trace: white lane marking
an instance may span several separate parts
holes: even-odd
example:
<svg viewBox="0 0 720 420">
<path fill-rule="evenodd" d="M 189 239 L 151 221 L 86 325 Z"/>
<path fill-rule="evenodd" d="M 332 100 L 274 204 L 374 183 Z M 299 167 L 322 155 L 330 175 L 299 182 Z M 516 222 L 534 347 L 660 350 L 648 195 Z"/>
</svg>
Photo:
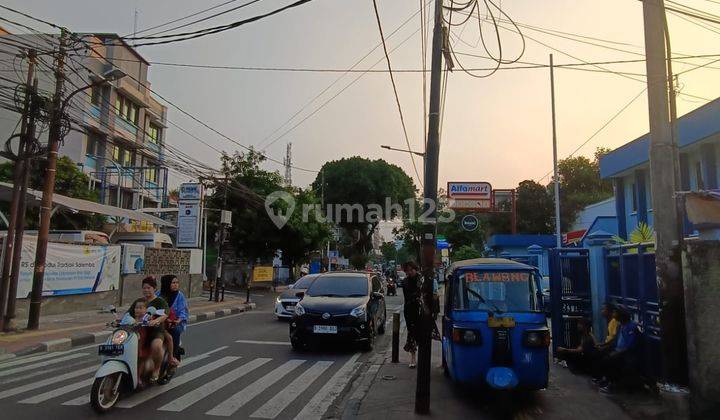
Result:
<svg viewBox="0 0 720 420">
<path fill-rule="evenodd" d="M 236 343 L 248 344 L 269 345 L 291 345 L 291 343 L 289 342 L 275 341 L 268 341 L 246 340 L 236 340 Z"/>
<path fill-rule="evenodd" d="M 0 392 L 0 399 L 6 398 L 12 396 L 53 384 L 72 378 L 90 373 L 97 370 L 97 366 L 93 366 L 88 368 L 75 371 L 36 382 L 17 387 Z"/>
<path fill-rule="evenodd" d="M 124 400 L 119 401 L 117 406 L 123 408 L 131 408 L 158 396 L 175 388 L 200 377 L 210 372 L 239 359 L 239 357 L 231 356 L 227 356 L 220 359 L 195 369 L 179 376 L 166 385 L 154 387 L 135 394 Z"/>
<path fill-rule="evenodd" d="M 20 365 L 30 363 L 36 361 L 60 356 L 98 346 L 98 344 L 92 344 L 92 345 L 81 347 L 66 351 L 56 352 L 47 353 L 39 355 L 32 355 L 21 357 L 12 358 L 6 361 L 0 362 L 0 369 L 4 369 L 8 367 Z"/>
<path fill-rule="evenodd" d="M 251 415 L 250 417 L 270 419 L 274 419 L 279 415 L 301 394 L 335 362 L 329 361 L 318 361 L 312 366 L 298 377 Z"/>
<path fill-rule="evenodd" d="M 40 394 L 34 396 L 24 400 L 20 401 L 20 403 L 27 404 L 37 404 L 57 397 L 74 391 L 79 389 L 88 387 L 93 383 L 95 378 L 92 378 L 79 382 L 71 384 Z"/>
<path fill-rule="evenodd" d="M 158 410 L 179 412 L 219 390 L 223 387 L 244 376 L 272 360 L 269 358 L 257 358 L 215 379 L 171 402 L 159 408 Z"/>
<path fill-rule="evenodd" d="M 305 360 L 292 359 L 277 368 L 248 386 L 238 392 L 206 413 L 207 415 L 224 416 L 230 416 L 243 406 L 305 362 Z"/>
<path fill-rule="evenodd" d="M 86 356 L 89 355 L 86 353 L 78 353 L 60 357 L 54 359 L 42 361 L 41 362 L 25 366 L 22 366 L 11 369 L 5 370 L 0 371 L 0 377 L 4 377 L 9 376 L 13 374 L 31 370 L 58 363 Z"/>
<path fill-rule="evenodd" d="M 184 359 L 179 369 L 181 370 L 185 367 L 194 363 L 195 362 L 203 360 L 209 357 L 210 354 L 226 349 L 229 346 L 222 346 L 222 347 L 215 349 L 211 351 Z M 86 405 L 90 403 L 90 398 L 89 393 L 81 396 L 77 398 L 62 403 L 62 405 L 69 406 L 79 406 Z"/>
<path fill-rule="evenodd" d="M 46 378 L 51 372 L 64 371 L 69 371 L 78 367 L 97 363 L 97 360 L 86 360 L 78 362 L 67 364 L 51 368 L 45 368 L 41 370 L 38 370 L 24 374 L 11 377 L 11 378 L 0 379 L 0 384 L 6 384 L 29 380 L 33 378 L 45 376 Z"/>
<path fill-rule="evenodd" d="M 355 371 L 359 365 L 355 363 L 361 354 L 357 353 L 350 358 L 314 396 L 295 418 L 297 420 L 311 420 L 321 418 L 328 409 L 332 403 L 340 394 L 346 385 L 350 380 Z"/>
</svg>

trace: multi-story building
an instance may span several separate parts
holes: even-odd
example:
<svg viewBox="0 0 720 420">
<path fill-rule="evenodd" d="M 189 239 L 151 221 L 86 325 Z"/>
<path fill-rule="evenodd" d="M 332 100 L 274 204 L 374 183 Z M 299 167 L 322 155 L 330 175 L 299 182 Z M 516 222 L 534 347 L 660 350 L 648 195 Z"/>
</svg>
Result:
<svg viewBox="0 0 720 420">
<path fill-rule="evenodd" d="M 152 97 L 148 77 L 149 63 L 134 49 L 119 38 L 117 34 L 82 34 L 82 42 L 74 42 L 70 49 L 66 63 L 66 94 L 100 79 L 111 70 L 121 70 L 126 76 L 111 82 L 104 82 L 74 96 L 68 109 L 74 129 L 66 135 L 60 149 L 60 155 L 69 157 L 89 176 L 100 193 L 101 202 L 126 208 L 158 207 L 167 201 L 167 168 L 164 162 L 164 151 L 167 108 Z M 0 52 L 3 74 L 23 82 L 28 60 L 12 56 L 20 48 L 1 48 Z M 0 36 L 12 43 L 36 46 L 39 51 L 49 51 L 52 41 L 57 49 L 57 36 L 43 35 L 14 35 L 0 32 Z M 52 61 L 41 54 L 38 69 L 39 91 L 51 95 L 54 90 L 54 77 L 50 68 Z M 7 139 L 14 131 L 20 114 L 0 108 L 0 135 Z M 47 131 L 40 134 L 40 142 L 47 142 Z M 13 85 L 9 80 L 0 79 L 0 86 Z"/>
</svg>

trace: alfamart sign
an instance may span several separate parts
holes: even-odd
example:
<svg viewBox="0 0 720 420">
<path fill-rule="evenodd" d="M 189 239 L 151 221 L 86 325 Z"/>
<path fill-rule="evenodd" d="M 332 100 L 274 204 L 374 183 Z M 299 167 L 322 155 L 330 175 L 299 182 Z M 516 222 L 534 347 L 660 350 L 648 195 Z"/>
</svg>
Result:
<svg viewBox="0 0 720 420">
<path fill-rule="evenodd" d="M 492 207 L 492 187 L 490 183 L 486 182 L 448 182 L 447 189 L 448 204 L 451 209 L 462 210 L 490 210 Z"/>
</svg>

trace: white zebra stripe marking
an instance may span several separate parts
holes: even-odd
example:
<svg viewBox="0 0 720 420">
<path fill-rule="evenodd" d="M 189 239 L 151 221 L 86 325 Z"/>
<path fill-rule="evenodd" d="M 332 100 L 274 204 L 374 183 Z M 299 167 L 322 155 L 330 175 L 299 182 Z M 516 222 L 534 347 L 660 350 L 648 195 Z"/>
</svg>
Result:
<svg viewBox="0 0 720 420">
<path fill-rule="evenodd" d="M 144 390 L 143 392 L 137 393 L 124 400 L 119 401 L 117 406 L 123 408 L 131 408 L 136 406 L 184 384 L 200 377 L 205 374 L 211 372 L 240 358 L 233 356 L 227 356 L 220 359 L 190 371 L 174 379 L 169 383 L 163 386 L 159 386 Z"/>
<path fill-rule="evenodd" d="M 360 355 L 359 353 L 356 353 L 345 363 L 308 403 L 295 418 L 297 420 L 311 420 L 321 418 L 333 402 L 343 390 L 344 386 L 348 383 L 357 367 L 356 362 Z"/>
<path fill-rule="evenodd" d="M 294 360 L 288 361 L 282 365 L 238 392 L 206 413 L 207 415 L 224 416 L 230 416 L 247 403 L 259 395 L 264 391 L 271 386 L 305 362 L 305 360 Z"/>
<path fill-rule="evenodd" d="M 259 358 L 251 361 L 230 372 L 215 379 L 171 402 L 159 408 L 158 410 L 179 412 L 208 396 L 227 385 L 246 375 L 254 370 L 273 360 L 269 358 Z"/>
<path fill-rule="evenodd" d="M 75 359 L 87 356 L 87 353 L 77 353 L 54 359 L 44 361 L 26 366 L 17 367 L 12 369 L 4 370 L 0 371 L 0 377 L 5 377 L 14 374 L 31 370 L 59 363 L 66 361 Z"/>
<path fill-rule="evenodd" d="M 20 403 L 27 404 L 37 404 L 57 397 L 74 391 L 79 389 L 84 388 L 91 386 L 94 381 L 94 377 L 86 380 L 79 382 L 67 385 L 57 389 L 49 391 L 45 393 L 36 395 L 27 399 L 20 401 Z"/>
<path fill-rule="evenodd" d="M 96 366 L 91 367 L 87 368 L 50 378 L 40 381 L 9 389 L 0 393 L 0 399 L 2 399 L 46 386 L 61 382 L 71 378 L 84 375 L 98 370 Z"/>
<path fill-rule="evenodd" d="M 319 377 L 334 363 L 331 361 L 319 361 L 304 372 L 252 414 L 250 417 L 270 419 L 274 419 L 284 410 Z"/>
</svg>

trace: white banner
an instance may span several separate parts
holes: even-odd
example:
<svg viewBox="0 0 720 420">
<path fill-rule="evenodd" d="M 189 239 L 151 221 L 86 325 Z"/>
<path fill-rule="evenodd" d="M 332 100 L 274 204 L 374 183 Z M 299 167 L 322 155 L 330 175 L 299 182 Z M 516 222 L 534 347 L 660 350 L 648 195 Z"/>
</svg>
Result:
<svg viewBox="0 0 720 420">
<path fill-rule="evenodd" d="M 57 243 L 48 243 L 43 289 L 43 296 L 50 296 L 89 293 L 119 289 L 121 256 L 120 245 L 104 246 L 77 245 Z M 36 237 L 25 235 L 23 242 L 20 273 L 16 298 L 25 298 L 29 296 L 32 288 L 32 281 L 36 248 Z"/>
</svg>

